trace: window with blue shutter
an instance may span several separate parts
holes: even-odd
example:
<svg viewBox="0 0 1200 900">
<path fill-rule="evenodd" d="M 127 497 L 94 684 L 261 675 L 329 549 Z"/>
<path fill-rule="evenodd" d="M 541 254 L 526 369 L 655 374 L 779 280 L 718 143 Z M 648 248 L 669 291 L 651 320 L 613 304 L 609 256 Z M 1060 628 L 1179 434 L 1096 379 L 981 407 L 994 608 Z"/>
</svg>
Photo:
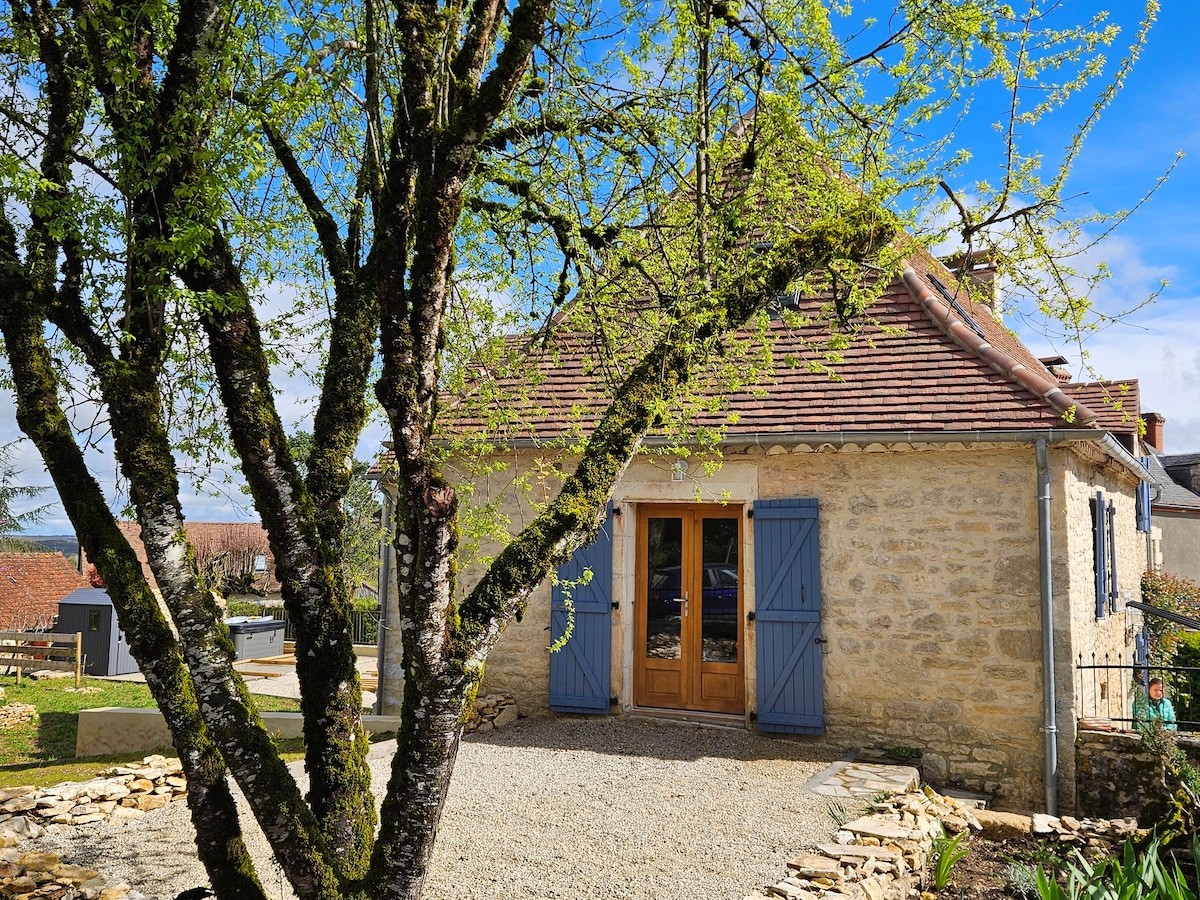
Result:
<svg viewBox="0 0 1200 900">
<path fill-rule="evenodd" d="M 1107 526 L 1108 510 L 1102 491 L 1097 491 L 1095 497 L 1091 502 L 1092 512 L 1096 615 L 1097 618 L 1103 618 L 1106 614 L 1108 603 L 1108 531 Z"/>
<path fill-rule="evenodd" d="M 595 542 L 575 553 L 571 560 L 557 570 L 558 583 L 552 585 L 551 643 L 557 642 L 567 631 L 568 621 L 572 621 L 570 636 L 562 648 L 550 655 L 550 707 L 551 711 L 606 715 L 610 711 L 612 580 L 612 506 L 610 502 L 607 517 Z M 586 584 L 577 584 L 589 568 L 592 575 Z"/>
<path fill-rule="evenodd" d="M 1151 495 L 1151 485 L 1145 481 L 1139 481 L 1136 490 L 1136 526 L 1138 531 L 1147 533 L 1151 531 L 1152 504 Z M 1149 471 L 1150 467 L 1149 457 L 1138 457 L 1140 463 Z"/>
<path fill-rule="evenodd" d="M 817 500 L 809 499 L 757 501 L 753 508 L 756 600 L 755 607 L 757 707 L 757 726 L 760 731 L 811 734 L 824 734 L 822 644 L 820 615 L 821 599 Z"/>
</svg>

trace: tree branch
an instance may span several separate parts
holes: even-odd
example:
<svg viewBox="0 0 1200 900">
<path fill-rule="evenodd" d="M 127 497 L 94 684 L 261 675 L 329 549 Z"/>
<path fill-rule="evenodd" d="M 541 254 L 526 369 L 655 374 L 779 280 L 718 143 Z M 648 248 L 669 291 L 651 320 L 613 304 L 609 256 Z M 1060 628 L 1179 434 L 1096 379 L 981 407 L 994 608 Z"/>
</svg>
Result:
<svg viewBox="0 0 1200 900">
<path fill-rule="evenodd" d="M 317 194 L 307 173 L 297 160 L 290 146 L 272 122 L 260 113 L 260 124 L 279 162 L 307 212 L 316 232 L 331 275 L 338 290 L 352 290 L 354 283 L 353 265 L 339 236 L 337 223 Z"/>
<path fill-rule="evenodd" d="M 366 759 L 368 741 L 361 722 L 361 695 L 350 630 L 350 604 L 336 549 L 321 539 L 315 510 L 290 453 L 271 389 L 270 373 L 257 321 L 229 249 L 216 231 L 206 253 L 181 269 L 181 277 L 191 290 L 227 298 L 224 306 L 205 311 L 204 326 L 233 442 L 270 541 L 287 608 L 297 627 L 297 672 L 301 685 L 307 767 L 311 784 L 309 799 L 322 835 L 336 856 L 328 859 L 343 877 L 357 877 L 363 873 L 372 842 L 375 818 Z M 320 430 L 326 445 L 317 461 L 326 502 L 337 495 L 338 482 L 329 477 L 329 451 L 344 452 L 365 418 L 365 406 L 348 398 L 347 428 L 340 428 L 325 399 Z M 364 382 L 371 361 L 372 333 L 347 329 L 336 349 L 338 374 Z M 363 318 L 374 320 L 371 302 L 348 292 L 338 296 L 339 307 L 363 303 L 352 319 L 364 329 Z M 309 877 L 327 877 L 314 867 Z M 296 861 L 312 867 L 311 857 Z"/>
<path fill-rule="evenodd" d="M 530 592 L 553 569 L 594 536 L 611 490 L 653 422 L 651 411 L 673 397 L 709 341 L 741 325 L 798 277 L 840 258 L 863 259 L 887 242 L 896 231 L 890 217 L 865 204 L 836 222 L 809 226 L 799 234 L 780 243 L 768 256 L 753 262 L 743 277 L 718 287 L 712 296 L 715 313 L 697 326 L 692 340 L 681 340 L 679 334 L 670 334 L 653 347 L 617 392 L 585 446 L 579 464 L 549 508 L 506 546 L 460 607 L 456 635 L 471 663 L 480 665 L 509 618 L 523 610 Z"/>
</svg>

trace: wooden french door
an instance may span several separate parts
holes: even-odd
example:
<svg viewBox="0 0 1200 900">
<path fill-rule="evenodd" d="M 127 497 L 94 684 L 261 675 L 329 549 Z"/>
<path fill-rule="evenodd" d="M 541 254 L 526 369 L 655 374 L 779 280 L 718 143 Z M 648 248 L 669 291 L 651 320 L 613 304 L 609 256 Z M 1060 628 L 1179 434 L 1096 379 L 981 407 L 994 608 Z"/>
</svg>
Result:
<svg viewBox="0 0 1200 900">
<path fill-rule="evenodd" d="M 634 700 L 636 706 L 728 713 L 744 712 L 742 560 L 742 507 L 695 504 L 656 504 L 639 506 L 637 530 L 636 610 Z"/>
</svg>

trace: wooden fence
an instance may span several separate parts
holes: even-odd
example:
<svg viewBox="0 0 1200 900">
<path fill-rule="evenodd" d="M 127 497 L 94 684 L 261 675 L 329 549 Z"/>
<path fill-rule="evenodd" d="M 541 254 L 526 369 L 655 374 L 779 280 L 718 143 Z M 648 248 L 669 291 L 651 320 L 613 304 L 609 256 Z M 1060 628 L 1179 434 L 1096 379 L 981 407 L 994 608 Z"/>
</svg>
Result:
<svg viewBox="0 0 1200 900">
<path fill-rule="evenodd" d="M 22 669 L 74 672 L 76 689 L 81 686 L 82 654 L 81 649 L 82 633 L 16 632 L 0 631 L 0 666 L 16 667 L 17 686 L 21 684 Z"/>
</svg>

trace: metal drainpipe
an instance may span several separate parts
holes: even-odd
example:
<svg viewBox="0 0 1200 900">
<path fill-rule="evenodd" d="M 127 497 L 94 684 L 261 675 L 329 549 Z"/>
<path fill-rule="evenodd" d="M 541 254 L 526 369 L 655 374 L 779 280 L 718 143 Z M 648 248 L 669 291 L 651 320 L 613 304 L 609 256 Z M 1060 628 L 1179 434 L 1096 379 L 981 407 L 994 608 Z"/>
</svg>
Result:
<svg viewBox="0 0 1200 900">
<path fill-rule="evenodd" d="M 377 630 L 377 677 L 375 709 L 375 715 L 383 715 L 383 706 L 385 685 L 384 672 L 385 644 L 387 625 L 387 611 L 389 600 L 393 550 L 392 541 L 392 522 L 393 510 L 391 496 L 384 490 L 382 533 L 381 541 L 382 545 L 379 583 L 380 615 Z"/>
<path fill-rule="evenodd" d="M 1042 633 L 1044 723 L 1041 729 L 1044 735 L 1045 775 L 1045 800 L 1047 814 L 1057 815 L 1058 801 L 1058 774 L 1055 673 L 1054 660 L 1055 651 L 1054 634 L 1050 515 L 1051 511 L 1050 480 L 1048 460 L 1048 446 L 1045 438 L 1038 438 L 1035 445 L 1038 486 L 1039 556 Z"/>
</svg>

